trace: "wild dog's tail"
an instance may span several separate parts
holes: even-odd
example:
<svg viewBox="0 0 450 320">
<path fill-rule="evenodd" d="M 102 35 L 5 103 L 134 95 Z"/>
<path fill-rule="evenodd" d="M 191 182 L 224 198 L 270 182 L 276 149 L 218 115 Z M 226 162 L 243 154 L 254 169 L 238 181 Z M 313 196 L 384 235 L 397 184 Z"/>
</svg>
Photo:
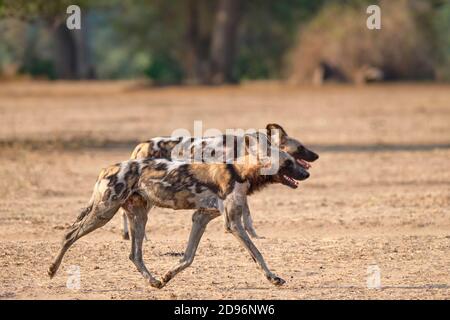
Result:
<svg viewBox="0 0 450 320">
<path fill-rule="evenodd" d="M 91 212 L 94 204 L 93 196 L 89 201 L 87 206 L 81 209 L 80 213 L 77 217 L 75 222 L 74 223 L 74 224 L 81 221 L 85 216 Z"/>
<path fill-rule="evenodd" d="M 74 222 L 68 229 L 66 233 L 63 238 L 63 241 L 65 241 L 76 238 L 77 237 L 80 230 L 80 226 L 83 225 L 85 219 L 92 211 L 94 204 L 94 194 L 89 201 L 86 207 L 82 208 L 79 214 Z"/>
</svg>

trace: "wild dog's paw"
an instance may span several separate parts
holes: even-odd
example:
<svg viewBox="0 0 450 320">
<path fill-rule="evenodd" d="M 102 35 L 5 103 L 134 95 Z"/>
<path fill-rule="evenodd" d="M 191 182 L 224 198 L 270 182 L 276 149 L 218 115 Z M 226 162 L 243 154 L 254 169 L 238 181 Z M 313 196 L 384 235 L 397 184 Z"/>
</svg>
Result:
<svg viewBox="0 0 450 320">
<path fill-rule="evenodd" d="M 47 275 L 48 274 L 50 278 L 53 278 L 56 273 L 57 269 L 56 265 L 55 264 L 51 264 L 48 269 L 47 271 Z"/>
<path fill-rule="evenodd" d="M 172 279 L 174 275 L 170 271 L 168 272 L 161 278 L 162 286 L 163 287 Z"/>
<path fill-rule="evenodd" d="M 266 239 L 266 237 L 262 236 L 260 236 L 254 232 L 247 231 L 248 233 L 251 237 L 251 238 L 260 240 L 261 239 Z"/>
<path fill-rule="evenodd" d="M 151 286 L 159 289 L 163 288 L 165 284 L 162 282 L 156 279 L 151 279 L 153 280 L 149 280 L 149 282 Z"/>
<path fill-rule="evenodd" d="M 281 278 L 277 276 L 273 275 L 271 276 L 269 276 L 268 279 L 271 283 L 277 286 L 281 286 L 281 285 L 285 284 L 285 280 L 284 280 Z"/>
</svg>

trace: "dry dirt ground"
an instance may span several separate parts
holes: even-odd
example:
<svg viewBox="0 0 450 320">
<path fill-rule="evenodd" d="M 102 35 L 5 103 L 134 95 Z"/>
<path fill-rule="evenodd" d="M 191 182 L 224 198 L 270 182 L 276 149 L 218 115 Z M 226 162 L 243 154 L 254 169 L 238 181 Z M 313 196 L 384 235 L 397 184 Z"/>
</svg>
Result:
<svg viewBox="0 0 450 320">
<path fill-rule="evenodd" d="M 450 292 L 450 86 L 422 85 L 305 88 L 285 87 L 279 84 L 250 84 L 239 87 L 204 88 L 147 88 L 134 83 L 0 83 L 0 299 L 7 299 L 263 299 L 449 299 Z M 250 202 L 256 229 L 266 239 L 254 240 L 270 267 L 288 282 L 282 287 L 275 287 L 266 281 L 246 252 L 232 236 L 224 233 L 221 218 L 212 222 L 206 232 L 193 265 L 178 276 L 163 290 L 150 288 L 128 259 L 130 244 L 120 238 L 119 215 L 103 228 L 81 239 L 67 254 L 59 272 L 52 281 L 47 277 L 46 270 L 59 245 L 62 234 L 88 200 L 96 175 L 103 166 L 127 159 L 135 143 L 158 135 L 170 135 L 175 128 L 193 129 L 193 120 L 203 120 L 204 128 L 263 128 L 267 122 L 279 122 L 292 135 L 320 153 L 321 158 L 313 165 L 310 178 L 296 190 L 274 185 L 252 196 Z M 177 261 L 186 244 L 191 220 L 189 211 L 174 211 L 156 208 L 151 212 L 147 229 L 149 239 L 144 245 L 144 259 L 151 271 L 159 277 Z M 366 286 L 367 267 L 377 264 L 381 271 L 382 290 L 369 290 Z M 81 275 L 80 290 L 66 288 L 68 271 L 72 265 L 79 266 Z"/>
</svg>

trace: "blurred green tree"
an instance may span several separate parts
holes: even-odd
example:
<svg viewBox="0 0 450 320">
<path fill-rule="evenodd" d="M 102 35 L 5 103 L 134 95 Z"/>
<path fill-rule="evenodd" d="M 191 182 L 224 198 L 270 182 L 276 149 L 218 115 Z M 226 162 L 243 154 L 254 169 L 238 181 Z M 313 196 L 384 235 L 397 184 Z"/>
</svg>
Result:
<svg viewBox="0 0 450 320">
<path fill-rule="evenodd" d="M 0 28 L 12 21 L 22 21 L 23 25 L 15 27 L 16 31 L 0 33 L 0 68 L 2 63 L 17 63 L 24 73 L 61 79 L 112 78 L 133 78 L 148 75 L 156 84 L 212 84 L 231 83 L 249 79 L 281 78 L 305 66 L 314 68 L 320 60 L 334 54 L 333 58 L 350 71 L 363 63 L 364 52 L 371 52 L 370 37 L 360 37 L 365 12 L 362 8 L 366 5 L 381 2 L 377 0 L 345 0 L 341 1 L 321 0 L 170 0 L 0 0 Z M 382 60 L 378 54 L 371 53 L 370 64 L 383 66 L 394 74 L 406 74 L 403 70 L 408 70 L 407 78 L 414 78 L 422 72 L 410 65 L 418 55 L 424 56 L 422 65 L 429 71 L 431 64 L 444 79 L 447 67 L 437 68 L 438 62 L 442 66 L 450 66 L 448 33 L 449 3 L 445 0 L 399 0 L 408 2 L 406 14 L 383 12 L 387 24 L 383 38 L 395 43 L 397 38 L 404 43 L 401 56 L 392 47 L 377 51 L 386 55 Z M 82 30 L 69 30 L 65 27 L 66 7 L 75 3 L 82 8 Z M 389 24 L 398 23 L 402 19 L 408 23 L 402 30 L 415 30 L 406 36 L 397 36 Z M 299 47 L 311 53 L 306 57 L 294 49 L 301 33 L 309 33 L 308 37 L 300 37 Z M 379 46 L 382 41 L 375 40 L 371 48 Z"/>
</svg>

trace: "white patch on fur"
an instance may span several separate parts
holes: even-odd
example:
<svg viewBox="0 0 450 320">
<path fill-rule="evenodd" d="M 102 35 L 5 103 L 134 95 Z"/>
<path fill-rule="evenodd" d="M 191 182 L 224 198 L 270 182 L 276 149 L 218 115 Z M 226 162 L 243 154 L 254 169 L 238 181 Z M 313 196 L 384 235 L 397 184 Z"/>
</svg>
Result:
<svg viewBox="0 0 450 320">
<path fill-rule="evenodd" d="M 153 162 L 157 164 L 159 164 L 161 163 L 165 164 L 167 169 L 167 173 L 168 173 L 179 168 L 182 164 L 183 165 L 187 163 L 182 161 L 176 160 L 172 160 L 170 161 L 166 159 L 154 159 Z"/>
</svg>

